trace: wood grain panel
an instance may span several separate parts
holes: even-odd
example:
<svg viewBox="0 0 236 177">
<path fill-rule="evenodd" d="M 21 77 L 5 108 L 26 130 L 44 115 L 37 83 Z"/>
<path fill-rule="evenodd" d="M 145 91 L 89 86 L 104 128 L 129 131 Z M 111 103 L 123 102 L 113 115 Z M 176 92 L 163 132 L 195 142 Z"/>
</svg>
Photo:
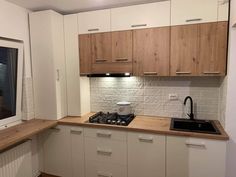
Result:
<svg viewBox="0 0 236 177">
<path fill-rule="evenodd" d="M 119 31 L 115 32 L 112 32 L 112 61 L 115 62 L 132 62 L 132 52 L 133 48 L 132 46 L 133 40 L 132 31 Z"/>
<path fill-rule="evenodd" d="M 79 47 L 80 63 L 80 74 L 82 75 L 86 75 L 91 73 L 92 54 L 91 47 L 91 38 L 89 34 L 85 34 L 83 35 L 79 35 Z"/>
<path fill-rule="evenodd" d="M 202 75 L 221 75 L 221 76 L 225 75 L 226 71 L 227 51 L 227 40 L 228 22 L 217 22 L 213 23 L 199 24 L 199 40 L 200 44 L 199 45 L 200 49 L 199 62 L 200 62 L 199 67 L 199 74 Z"/>
<path fill-rule="evenodd" d="M 0 131 L 0 151 L 1 151 L 11 146 L 29 138 L 34 135 L 52 127 L 57 125 L 57 122 L 58 121 L 33 119 L 34 120 L 27 121 L 24 123 L 8 128 L 1 130 Z"/>
<path fill-rule="evenodd" d="M 112 46 L 111 48 L 112 43 L 111 38 L 111 33 L 109 32 L 105 33 L 101 33 L 91 34 L 91 38 L 92 54 L 92 63 L 102 63 L 111 62 L 112 58 Z"/>
<path fill-rule="evenodd" d="M 134 75 L 138 76 L 149 75 L 168 76 L 169 74 L 169 65 L 170 37 L 170 28 L 168 27 L 164 27 L 160 28 L 154 28 L 148 29 L 134 30 L 133 33 L 133 42 L 134 70 Z"/>
<path fill-rule="evenodd" d="M 198 61 L 197 61 L 199 49 L 198 44 L 198 25 L 185 25 L 181 26 L 177 26 L 171 27 L 171 57 L 170 64 L 171 70 L 171 76 L 184 76 L 182 75 L 191 76 L 196 76 L 197 74 L 197 67 Z"/>
<path fill-rule="evenodd" d="M 92 65 L 92 69 L 94 74 L 111 73 L 132 73 L 132 62 L 124 62 L 126 63 L 122 62 L 123 63 L 119 62 L 120 63 L 102 63 L 94 64 Z"/>
</svg>

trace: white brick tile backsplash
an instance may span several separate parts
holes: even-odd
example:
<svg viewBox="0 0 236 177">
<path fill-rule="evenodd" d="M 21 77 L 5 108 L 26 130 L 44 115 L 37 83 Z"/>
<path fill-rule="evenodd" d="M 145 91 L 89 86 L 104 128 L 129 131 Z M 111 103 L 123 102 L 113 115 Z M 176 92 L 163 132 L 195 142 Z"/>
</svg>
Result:
<svg viewBox="0 0 236 177">
<path fill-rule="evenodd" d="M 189 108 L 183 105 L 184 98 L 189 95 L 193 97 L 195 104 L 195 116 L 199 119 L 220 119 L 219 110 L 221 79 L 216 77 L 205 77 L 201 78 L 195 77 L 160 77 L 162 78 L 154 77 L 133 77 L 115 78 L 106 77 L 102 78 L 91 78 L 91 110 L 95 112 L 102 111 L 109 112 L 118 110 L 117 109 L 116 103 L 120 101 L 130 101 L 136 115 L 141 115 L 171 117 L 187 117 L 186 114 Z M 173 101 L 169 101 L 169 94 L 178 94 L 178 99 Z"/>
</svg>

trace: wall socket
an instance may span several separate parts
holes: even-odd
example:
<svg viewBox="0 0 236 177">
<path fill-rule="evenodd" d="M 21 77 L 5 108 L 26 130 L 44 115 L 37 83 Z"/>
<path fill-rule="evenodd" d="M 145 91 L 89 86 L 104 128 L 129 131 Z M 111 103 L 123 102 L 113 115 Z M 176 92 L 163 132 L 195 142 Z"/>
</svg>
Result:
<svg viewBox="0 0 236 177">
<path fill-rule="evenodd" d="M 169 99 L 170 101 L 174 101 L 178 100 L 178 94 L 172 93 L 173 94 L 169 94 Z"/>
</svg>

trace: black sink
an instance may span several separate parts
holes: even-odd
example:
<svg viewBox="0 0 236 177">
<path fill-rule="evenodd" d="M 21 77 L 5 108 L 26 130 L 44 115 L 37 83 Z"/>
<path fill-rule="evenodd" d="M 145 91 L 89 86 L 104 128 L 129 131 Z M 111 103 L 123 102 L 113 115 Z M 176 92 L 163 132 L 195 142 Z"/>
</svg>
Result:
<svg viewBox="0 0 236 177">
<path fill-rule="evenodd" d="M 180 131 L 191 132 L 203 133 L 212 134 L 220 134 L 220 132 L 213 121 L 207 120 L 190 120 L 186 119 L 172 118 L 171 123 L 170 130 Z"/>
</svg>

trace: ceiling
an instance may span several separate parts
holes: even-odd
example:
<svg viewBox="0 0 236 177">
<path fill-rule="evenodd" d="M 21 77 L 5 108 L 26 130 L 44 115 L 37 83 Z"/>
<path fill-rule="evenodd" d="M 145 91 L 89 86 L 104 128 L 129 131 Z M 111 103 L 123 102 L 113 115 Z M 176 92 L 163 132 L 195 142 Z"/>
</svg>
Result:
<svg viewBox="0 0 236 177">
<path fill-rule="evenodd" d="M 8 1 L 33 11 L 45 10 L 52 9 L 63 14 L 77 13 L 78 12 L 93 10 L 103 9 L 107 8 L 124 6 L 129 5 L 139 4 L 143 3 L 161 1 L 159 0 L 6 0 Z"/>
</svg>

